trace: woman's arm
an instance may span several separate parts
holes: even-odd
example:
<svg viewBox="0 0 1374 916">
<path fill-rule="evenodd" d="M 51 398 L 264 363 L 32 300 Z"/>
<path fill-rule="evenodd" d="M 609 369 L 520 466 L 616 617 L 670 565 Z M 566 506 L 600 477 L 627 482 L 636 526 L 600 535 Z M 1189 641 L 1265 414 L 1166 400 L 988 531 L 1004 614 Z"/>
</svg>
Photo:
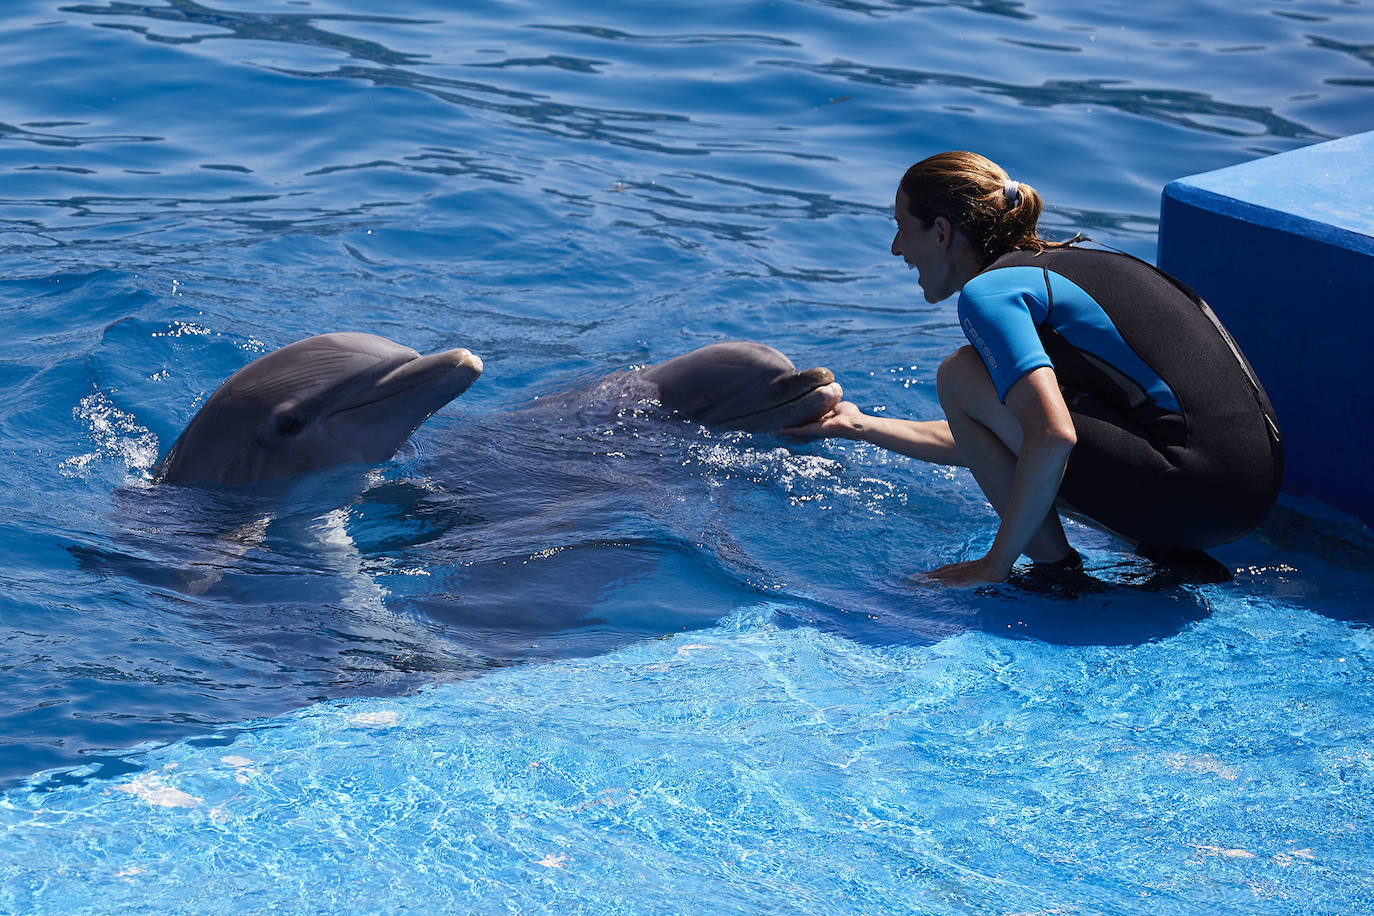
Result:
<svg viewBox="0 0 1374 916">
<path fill-rule="evenodd" d="M 1068 458 L 1076 442 L 1076 432 L 1052 368 L 1041 367 L 1021 377 L 1008 392 L 1004 403 L 1020 426 L 1021 441 L 1011 474 L 1009 493 L 989 492 L 990 481 L 984 481 L 979 473 L 977 456 L 970 455 L 971 465 L 1002 520 L 990 551 L 982 559 L 940 567 L 927 575 L 946 584 L 976 584 L 1003 580 L 1054 507 Z"/>
<path fill-rule="evenodd" d="M 806 439 L 826 437 L 837 437 L 869 442 L 880 447 L 928 462 L 949 465 L 963 465 L 947 421 L 918 421 L 867 415 L 851 402 L 844 401 L 819 420 L 808 425 L 780 430 L 781 434 Z"/>
</svg>

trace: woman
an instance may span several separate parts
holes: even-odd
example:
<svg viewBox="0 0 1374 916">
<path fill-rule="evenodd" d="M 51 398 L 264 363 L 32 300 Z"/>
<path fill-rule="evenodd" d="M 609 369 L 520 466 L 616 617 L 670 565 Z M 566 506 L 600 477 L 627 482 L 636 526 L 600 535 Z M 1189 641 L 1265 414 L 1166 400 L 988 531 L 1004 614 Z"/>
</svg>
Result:
<svg viewBox="0 0 1374 916">
<path fill-rule="evenodd" d="M 1056 501 L 1148 550 L 1203 549 L 1241 537 L 1261 521 L 1276 498 L 1282 475 L 1283 449 L 1271 406 L 1243 357 L 1207 307 L 1194 293 L 1155 268 L 1130 256 L 1042 240 L 1035 229 L 1043 204 L 1032 187 L 1011 180 L 1002 168 L 973 152 L 948 152 L 918 162 L 906 172 L 896 194 L 892 253 L 916 271 L 927 302 L 935 303 L 959 292 L 958 314 L 969 343 L 947 358 L 937 372 L 937 389 L 945 420 L 913 421 L 866 415 L 846 401 L 815 424 L 785 431 L 803 437 L 838 436 L 863 440 L 924 460 L 968 467 L 1002 520 L 990 550 L 980 559 L 940 567 L 928 575 L 946 584 L 976 584 L 1004 580 L 1022 553 L 1038 564 L 1077 565 L 1059 519 Z"/>
</svg>

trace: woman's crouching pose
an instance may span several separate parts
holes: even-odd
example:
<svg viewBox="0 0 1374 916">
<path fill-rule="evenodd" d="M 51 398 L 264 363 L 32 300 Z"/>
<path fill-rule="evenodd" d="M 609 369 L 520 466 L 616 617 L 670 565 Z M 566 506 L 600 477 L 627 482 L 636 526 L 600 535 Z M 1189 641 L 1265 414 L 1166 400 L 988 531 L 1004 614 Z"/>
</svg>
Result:
<svg viewBox="0 0 1374 916">
<path fill-rule="evenodd" d="M 1195 293 L 1152 266 L 1131 256 L 1042 240 L 1035 231 L 1042 206 L 1038 194 L 977 153 L 949 152 L 927 158 L 908 169 L 896 193 L 893 253 L 916 270 L 927 301 L 936 303 L 959 291 L 958 316 L 968 342 L 938 368 L 937 387 L 945 421 L 912 421 L 866 415 L 846 401 L 817 423 L 785 431 L 803 437 L 834 436 L 862 439 L 921 459 L 968 467 L 1002 520 L 992 547 L 983 558 L 936 568 L 929 576 L 949 584 L 1001 581 L 1023 553 L 1039 563 L 1076 563 L 1055 508 L 1057 502 L 1147 549 L 1204 549 L 1238 538 L 1260 523 L 1276 499 L 1283 472 L 1283 446 L 1268 398 L 1229 335 Z"/>
</svg>

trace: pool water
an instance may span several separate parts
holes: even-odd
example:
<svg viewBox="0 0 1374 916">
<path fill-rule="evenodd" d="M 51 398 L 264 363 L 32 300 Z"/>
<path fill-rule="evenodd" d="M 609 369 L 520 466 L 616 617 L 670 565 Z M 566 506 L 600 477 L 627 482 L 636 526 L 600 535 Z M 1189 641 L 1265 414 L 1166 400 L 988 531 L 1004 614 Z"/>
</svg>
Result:
<svg viewBox="0 0 1374 916">
<path fill-rule="evenodd" d="M 1044 226 L 1153 258 L 1160 188 L 1172 179 L 1374 127 L 1374 7 L 1368 2 L 1081 4 L 992 0 L 643 4 L 363 3 L 11 0 L 0 13 L 0 494 L 0 837 L 0 912 L 1362 912 L 1374 907 L 1373 537 L 1368 528 L 1319 504 L 1284 498 L 1258 532 L 1214 552 L 1230 581 L 1205 583 L 1168 576 L 1091 527 L 1069 526 L 1088 563 L 1085 581 L 943 591 L 914 574 L 986 550 L 996 522 L 971 477 L 849 442 L 809 443 L 707 429 L 603 396 L 609 374 L 725 338 L 758 339 L 836 373 L 851 400 L 898 417 L 935 415 L 934 368 L 962 339 L 949 302 L 931 306 L 888 252 L 894 182 L 915 158 L 950 147 L 984 151 L 1049 201 Z M 463 345 L 483 357 L 487 372 L 387 463 L 232 491 L 150 485 L 155 460 L 218 383 L 252 358 L 313 332 L 376 332 L 426 352 Z"/>
</svg>

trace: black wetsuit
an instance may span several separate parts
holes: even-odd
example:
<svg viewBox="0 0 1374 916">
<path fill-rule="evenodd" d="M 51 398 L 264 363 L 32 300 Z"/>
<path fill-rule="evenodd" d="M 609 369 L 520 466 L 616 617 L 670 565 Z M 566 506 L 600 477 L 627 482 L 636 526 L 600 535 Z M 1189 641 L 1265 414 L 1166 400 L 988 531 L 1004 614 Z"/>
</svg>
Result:
<svg viewBox="0 0 1374 916">
<path fill-rule="evenodd" d="M 1115 252 L 1072 248 L 1042 252 L 1014 251 L 1000 258 L 966 285 L 958 303 L 961 323 L 971 343 L 980 352 L 1002 399 L 1015 381 L 1040 365 L 1053 367 L 1078 434 L 1058 495 L 1078 512 L 1127 537 L 1153 548 L 1206 548 L 1241 537 L 1262 520 L 1276 499 L 1283 473 L 1283 446 L 1272 407 L 1249 366 L 1215 317 L 1196 294 L 1143 261 Z"/>
</svg>

